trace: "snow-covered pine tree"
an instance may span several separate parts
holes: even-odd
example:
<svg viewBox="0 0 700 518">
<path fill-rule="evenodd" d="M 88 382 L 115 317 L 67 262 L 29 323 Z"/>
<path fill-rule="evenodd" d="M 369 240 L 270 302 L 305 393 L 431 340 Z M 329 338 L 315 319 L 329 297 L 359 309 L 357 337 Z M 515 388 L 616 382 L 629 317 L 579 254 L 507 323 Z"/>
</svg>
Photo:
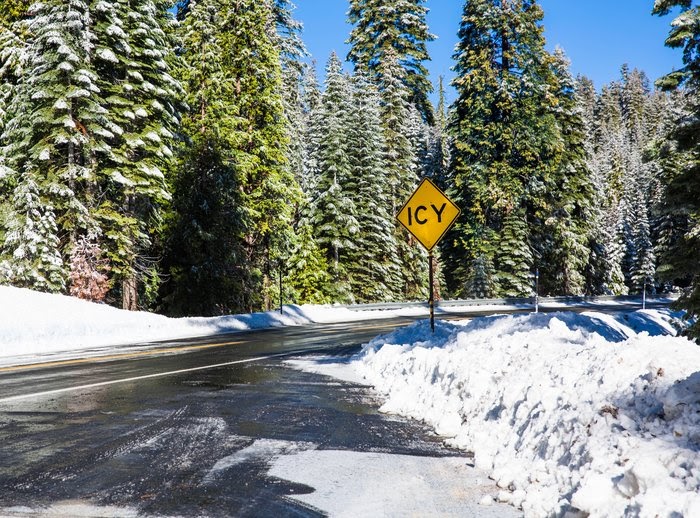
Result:
<svg viewBox="0 0 700 518">
<path fill-rule="evenodd" d="M 304 174 L 305 150 L 305 130 L 306 122 L 303 92 L 303 83 L 308 66 L 302 61 L 308 54 L 301 38 L 302 24 L 293 18 L 292 12 L 296 6 L 288 0 L 273 0 L 272 5 L 275 32 L 271 36 L 276 45 L 279 53 L 282 73 L 282 79 L 281 92 L 287 124 L 286 128 L 288 145 L 286 150 L 287 160 L 287 166 L 301 185 Z"/>
<path fill-rule="evenodd" d="M 95 222 L 88 201 L 96 183 L 97 161 L 111 152 L 108 140 L 112 135 L 92 62 L 96 37 L 87 3 L 79 0 L 53 1 L 34 5 L 27 19 L 16 23 L 18 34 L 25 26 L 28 33 L 25 70 L 13 96 L 16 109 L 5 127 L 3 157 L 6 185 L 20 191 L 26 189 L 29 198 L 8 203 L 3 224 L 7 229 L 32 226 L 44 228 L 44 242 L 40 256 L 32 257 L 40 249 L 33 244 L 21 242 L 30 235 L 25 232 L 15 233 L 5 241 L 3 252 L 12 273 L 30 269 L 40 272 L 44 270 L 55 272 L 50 277 L 40 273 L 37 277 L 52 278 L 51 289 L 55 290 L 65 285 L 67 277 L 60 282 L 56 281 L 58 258 L 65 262 L 79 235 L 95 228 Z M 34 208 L 29 205 L 29 199 L 39 201 L 46 209 Z M 39 281 L 36 289 L 49 289 L 44 281 Z M 39 212 L 46 221 L 40 225 L 35 221 Z M 15 253 L 18 249 L 32 252 Z"/>
<path fill-rule="evenodd" d="M 355 237 L 358 231 L 357 211 L 350 184 L 354 181 L 352 177 L 352 168 L 348 146 L 350 140 L 349 123 L 352 106 L 352 94 L 349 80 L 342 71 L 342 64 L 334 52 L 330 57 L 326 69 L 325 87 L 319 108 L 315 113 L 312 124 L 318 136 L 318 142 L 314 151 L 313 161 L 316 167 L 314 185 L 309 208 L 309 220 L 314 230 L 314 235 L 318 244 L 325 252 L 333 282 L 332 299 L 336 301 L 352 301 L 352 289 L 345 264 L 348 253 L 355 248 Z"/>
<path fill-rule="evenodd" d="M 173 35 L 174 25 L 165 0 L 118 0 L 112 3 L 96 2 L 95 8 L 100 30 L 95 62 L 110 120 L 120 129 L 111 141 L 113 152 L 110 158 L 99 163 L 105 180 L 101 183 L 100 204 L 97 210 L 105 238 L 105 244 L 117 289 L 125 309 L 145 308 L 155 299 L 157 292 L 157 261 L 160 251 L 155 248 L 161 238 L 163 212 L 171 197 L 166 176 L 172 163 L 174 135 L 179 125 L 180 100 L 183 95 L 182 87 L 171 75 L 175 44 Z"/>
<path fill-rule="evenodd" d="M 444 77 L 440 75 L 438 87 L 438 105 L 435 111 L 435 121 L 433 125 L 426 127 L 426 139 L 425 154 L 421 159 L 421 164 L 422 176 L 428 177 L 442 189 L 446 189 L 448 184 L 447 177 L 448 164 L 450 159 L 449 150 L 449 139 L 447 133 L 447 119 L 444 82 Z"/>
<path fill-rule="evenodd" d="M 459 94 L 451 109 L 450 132 L 453 139 L 451 171 L 455 200 L 462 209 L 462 215 L 447 237 L 443 250 L 447 266 L 446 279 L 453 294 L 463 295 L 464 280 L 474 276 L 470 269 L 479 262 L 494 265 L 494 285 L 483 291 L 495 291 L 502 296 L 520 296 L 531 281 L 532 251 L 526 253 L 522 247 L 531 246 L 532 226 L 539 222 L 533 209 L 544 206 L 561 159 L 561 130 L 557 116 L 558 98 L 551 85 L 556 82 L 550 63 L 551 58 L 544 48 L 541 23 L 543 15 L 538 3 L 530 0 L 474 0 L 465 2 L 455 55 L 457 76 L 453 83 Z M 510 237 L 522 240 L 502 250 L 501 243 L 507 218 Z M 496 283 L 508 279 L 501 287 Z"/>
<path fill-rule="evenodd" d="M 40 194 L 39 184 L 36 180 L 37 172 L 33 169 L 24 173 L 14 187 L 10 200 L 11 210 L 10 215 L 4 215 L 4 237 L 0 251 L 0 283 L 47 292 L 63 292 L 66 287 L 68 269 L 60 252 L 59 230 L 56 221 L 56 215 L 50 199 Z"/>
<path fill-rule="evenodd" d="M 670 271 L 668 258 L 673 257 L 678 242 L 682 240 L 687 228 L 687 215 L 668 206 L 666 192 L 667 180 L 683 167 L 684 155 L 675 152 L 675 142 L 671 136 L 678 121 L 687 116 L 689 104 L 693 94 L 682 89 L 669 92 L 657 90 L 652 96 L 648 119 L 657 121 L 661 120 L 665 122 L 655 127 L 652 143 L 648 148 L 645 160 L 651 161 L 651 193 L 650 198 L 652 206 L 651 233 L 654 248 L 653 252 L 657 260 L 657 281 L 659 292 L 669 292 L 675 288 L 673 275 L 667 275 Z"/>
<path fill-rule="evenodd" d="M 598 279 L 606 278 L 605 283 L 598 282 L 590 291 L 594 293 L 606 293 L 623 294 L 629 291 L 640 293 L 645 284 L 656 284 L 655 236 L 662 223 L 652 210 L 660 195 L 658 145 L 651 146 L 655 139 L 661 139 L 669 120 L 670 98 L 659 92 L 651 92 L 645 74 L 641 71 L 622 66 L 621 79 L 603 87 L 595 109 L 595 131 L 588 136 L 589 159 L 602 217 L 594 217 L 594 233 L 599 239 L 593 250 L 605 252 L 596 256 L 598 272 L 609 272 L 604 276 L 597 275 Z M 593 275 L 593 267 L 589 265 L 589 275 Z"/>
<path fill-rule="evenodd" d="M 26 26 L 18 23 L 26 13 L 30 4 L 30 0 L 5 0 L 0 11 L 0 135 L 2 134 L 6 122 L 12 115 L 8 112 L 14 104 L 12 98 L 22 73 L 23 64 L 26 58 Z"/>
<path fill-rule="evenodd" d="M 589 251 L 588 262 L 585 268 L 585 294 L 590 295 L 600 295 L 606 293 L 605 280 L 610 269 L 608 265 L 608 257 L 605 252 L 605 244 L 611 241 L 608 235 L 610 230 L 604 223 L 604 192 L 605 178 L 595 158 L 596 142 L 596 136 L 599 127 L 596 110 L 598 97 L 593 81 L 584 76 L 578 76 L 575 81 L 575 91 L 581 113 L 583 128 L 586 166 L 589 171 L 592 190 L 592 197 L 588 210 L 590 215 L 589 228 L 589 237 L 587 247 Z"/>
<path fill-rule="evenodd" d="M 296 72 L 295 77 L 300 77 L 303 73 L 304 68 L 302 60 L 308 54 L 301 36 L 303 27 L 302 23 L 294 19 L 293 12 L 296 7 L 290 0 L 272 0 L 271 6 L 273 15 L 275 31 L 274 38 L 276 41 L 283 71 L 292 70 Z"/>
<path fill-rule="evenodd" d="M 347 59 L 355 65 L 357 69 L 367 73 L 372 81 L 380 85 L 388 81 L 384 78 L 385 68 L 385 60 L 389 58 L 396 61 L 403 69 L 402 81 L 409 92 L 409 101 L 419 110 L 425 121 L 433 123 L 433 109 L 428 97 L 432 90 L 432 86 L 428 78 L 428 72 L 422 62 L 430 59 L 425 45 L 436 38 L 430 33 L 425 19 L 428 9 L 424 6 L 425 0 L 351 0 L 348 15 L 349 22 L 354 25 L 347 43 L 351 46 Z"/>
<path fill-rule="evenodd" d="M 505 214 L 499 237 L 499 244 L 494 253 L 494 259 L 495 267 L 498 273 L 498 286 L 501 294 L 514 297 L 526 297 L 534 294 L 534 285 L 533 276 L 528 273 L 533 269 L 534 259 L 532 247 L 529 241 L 531 232 L 528 228 L 525 211 L 521 209 L 511 211 Z M 480 281 L 483 285 L 486 277 L 481 277 Z M 477 278 L 476 271 L 472 278 Z M 483 276 L 483 272 L 478 275 Z"/>
<path fill-rule="evenodd" d="M 550 84 L 551 91 L 558 101 L 554 112 L 559 131 L 559 148 L 553 161 L 553 172 L 532 183 L 531 193 L 536 195 L 532 197 L 535 215 L 543 225 L 532 225 L 532 239 L 539 258 L 540 284 L 543 293 L 553 293 L 565 295 L 582 295 L 585 290 L 585 269 L 589 259 L 590 207 L 595 196 L 586 159 L 584 124 L 573 80 L 569 71 L 569 61 L 561 49 L 557 48 L 551 57 L 553 73 Z M 544 193 L 537 193 L 542 180 L 547 181 Z"/>
<path fill-rule="evenodd" d="M 669 255 L 665 259 L 666 267 L 665 276 L 670 279 L 683 279 L 689 284 L 679 301 L 679 306 L 686 310 L 688 317 L 700 317 L 700 128 L 700 52 L 698 46 L 700 35 L 700 7 L 687 0 L 656 0 L 653 13 L 666 16 L 674 7 L 680 7 L 680 12 L 672 23 L 672 28 L 666 41 L 666 46 L 683 49 L 683 67 L 659 80 L 658 85 L 665 89 L 672 90 L 684 86 L 689 93 L 689 103 L 687 113 L 679 120 L 673 135 L 675 146 L 672 155 L 677 155 L 672 161 L 673 167 L 667 173 L 667 207 L 669 212 L 687 218 L 687 230 Z M 700 327 L 697 323 L 691 329 L 691 335 L 700 338 Z"/>
<path fill-rule="evenodd" d="M 390 47 L 386 52 L 381 67 L 381 82 L 379 86 L 381 101 L 380 113 L 385 145 L 384 154 L 385 176 L 391 204 L 390 213 L 396 215 L 417 185 L 419 168 L 416 137 L 418 134 L 416 110 L 410 103 L 410 94 L 403 82 L 405 71 L 398 61 L 398 56 Z M 419 244 L 395 221 L 396 242 L 403 275 L 402 298 L 408 300 L 427 299 L 427 255 Z"/>
<path fill-rule="evenodd" d="M 395 242 L 395 225 L 393 215 L 390 211 L 392 205 L 386 175 L 383 153 L 385 145 L 381 125 L 379 92 L 362 72 L 355 74 L 353 85 L 353 104 L 349 126 L 350 132 L 349 151 L 351 170 L 355 189 L 352 194 L 356 205 L 358 232 L 354 240 L 356 245 L 349 253 L 347 268 L 355 300 L 361 302 L 391 301 L 401 297 L 402 277 Z"/>
<path fill-rule="evenodd" d="M 592 231 L 596 237 L 596 243 L 592 250 L 598 253 L 596 260 L 597 264 L 591 266 L 589 281 L 591 294 L 610 294 L 619 295 L 627 293 L 622 263 L 625 253 L 625 238 L 621 233 L 623 229 L 619 208 L 623 183 L 623 125 L 619 99 L 619 84 L 613 83 L 603 87 L 596 101 L 594 114 L 595 118 L 594 130 L 588 134 L 589 158 L 596 191 L 596 205 L 600 215 L 593 220 L 595 226 Z"/>
<path fill-rule="evenodd" d="M 302 85 L 303 127 L 302 141 L 304 146 L 303 153 L 304 159 L 298 181 L 303 192 L 307 198 L 314 191 L 315 185 L 317 166 L 315 161 L 318 155 L 318 147 L 320 140 L 321 120 L 316 115 L 321 105 L 321 93 L 314 64 L 305 68 Z"/>
</svg>

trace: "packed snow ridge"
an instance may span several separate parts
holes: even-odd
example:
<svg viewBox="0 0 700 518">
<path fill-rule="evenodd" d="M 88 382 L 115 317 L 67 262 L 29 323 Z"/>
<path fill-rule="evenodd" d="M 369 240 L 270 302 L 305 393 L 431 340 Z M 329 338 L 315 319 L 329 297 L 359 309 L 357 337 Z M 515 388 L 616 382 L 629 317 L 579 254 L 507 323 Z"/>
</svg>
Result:
<svg viewBox="0 0 700 518">
<path fill-rule="evenodd" d="M 372 340 L 350 363 L 332 365 L 295 362 L 304 368 L 371 384 L 386 398 L 382 410 L 424 420 L 455 446 L 474 452 L 477 466 L 488 471 L 501 489 L 498 499 L 522 508 L 526 516 L 700 516 L 700 347 L 684 338 L 675 337 L 674 321 L 679 315 L 657 310 L 613 315 L 591 312 L 580 314 L 567 312 L 478 318 L 461 325 L 438 321 L 434 335 L 425 321 Z"/>
</svg>

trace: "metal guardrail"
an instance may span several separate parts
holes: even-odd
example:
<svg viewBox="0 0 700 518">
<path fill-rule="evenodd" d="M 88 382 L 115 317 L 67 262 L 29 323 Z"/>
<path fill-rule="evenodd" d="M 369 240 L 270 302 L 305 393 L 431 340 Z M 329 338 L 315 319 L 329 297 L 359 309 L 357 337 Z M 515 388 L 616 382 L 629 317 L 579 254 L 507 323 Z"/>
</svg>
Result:
<svg viewBox="0 0 700 518">
<path fill-rule="evenodd" d="M 576 304 L 602 302 L 625 302 L 629 303 L 636 302 L 642 305 L 642 294 L 632 296 L 600 296 L 594 297 L 574 296 L 538 297 L 539 304 L 555 303 Z M 435 301 L 435 308 L 444 307 L 478 306 L 491 305 L 535 305 L 535 297 L 526 298 L 469 299 L 447 300 Z M 397 303 L 393 302 L 381 303 L 358 304 L 339 306 L 354 311 L 393 310 L 411 308 L 429 308 L 428 301 L 414 301 Z M 674 301 L 678 295 L 669 294 L 662 297 L 658 296 L 647 296 L 647 303 L 652 301 L 665 300 Z"/>
</svg>

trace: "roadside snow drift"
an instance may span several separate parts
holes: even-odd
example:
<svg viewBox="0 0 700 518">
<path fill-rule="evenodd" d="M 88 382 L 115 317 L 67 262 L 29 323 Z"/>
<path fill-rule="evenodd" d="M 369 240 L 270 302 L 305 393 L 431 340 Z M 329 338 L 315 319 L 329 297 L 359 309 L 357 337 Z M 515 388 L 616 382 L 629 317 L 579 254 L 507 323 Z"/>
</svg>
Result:
<svg viewBox="0 0 700 518">
<path fill-rule="evenodd" d="M 382 410 L 425 420 L 454 445 L 474 452 L 477 466 L 488 470 L 500 488 L 499 500 L 521 507 L 527 516 L 561 515 L 579 510 L 592 516 L 700 516 L 700 347 L 684 338 L 675 338 L 669 311 L 640 311 L 616 317 L 593 312 L 484 317 L 461 326 L 439 321 L 434 335 L 425 321 L 373 340 L 348 366 L 353 372 L 341 373 L 337 364 L 325 373 L 364 380 L 386 396 Z M 329 368 L 305 365 L 318 371 Z"/>
<path fill-rule="evenodd" d="M 34 355 L 65 353 L 69 351 L 79 351 L 81 355 L 100 353 L 97 348 L 218 334 L 246 330 L 327 322 L 343 322 L 371 318 L 386 318 L 400 314 L 410 314 L 413 310 L 389 312 L 373 311 L 358 313 L 341 307 L 325 306 L 307 306 L 285 305 L 283 315 L 279 311 L 205 318 L 170 318 L 152 313 L 124 311 L 104 304 L 98 304 L 62 295 L 41 293 L 30 290 L 0 285 L 0 363 L 22 363 L 26 358 L 29 362 Z"/>
</svg>

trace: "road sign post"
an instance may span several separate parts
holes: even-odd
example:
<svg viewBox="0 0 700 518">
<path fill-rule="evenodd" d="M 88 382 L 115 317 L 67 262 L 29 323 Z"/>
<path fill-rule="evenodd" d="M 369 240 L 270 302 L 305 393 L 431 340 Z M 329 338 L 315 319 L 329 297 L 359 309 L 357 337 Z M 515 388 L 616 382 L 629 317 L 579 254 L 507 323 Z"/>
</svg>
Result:
<svg viewBox="0 0 700 518">
<path fill-rule="evenodd" d="M 429 301 L 431 329 L 434 333 L 434 284 L 433 249 L 449 229 L 462 211 L 428 178 L 424 178 L 396 216 L 397 220 L 426 248 L 429 254 Z"/>
<path fill-rule="evenodd" d="M 430 319 L 431 331 L 434 332 L 434 278 L 433 257 L 432 250 L 429 254 L 429 291 L 429 311 Z"/>
</svg>

